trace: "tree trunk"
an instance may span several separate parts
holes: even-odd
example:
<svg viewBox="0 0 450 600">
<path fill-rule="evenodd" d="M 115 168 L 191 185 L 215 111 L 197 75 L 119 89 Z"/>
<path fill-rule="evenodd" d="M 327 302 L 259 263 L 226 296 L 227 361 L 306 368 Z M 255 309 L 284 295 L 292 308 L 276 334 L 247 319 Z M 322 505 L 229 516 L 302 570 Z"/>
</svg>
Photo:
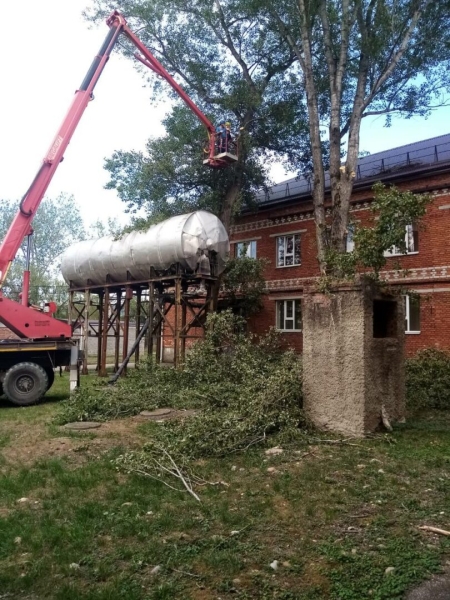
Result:
<svg viewBox="0 0 450 600">
<path fill-rule="evenodd" d="M 241 188 L 239 180 L 235 180 L 229 188 L 225 196 L 219 216 L 228 234 L 230 233 L 234 209 L 236 207 L 239 196 L 241 192 Z"/>
</svg>

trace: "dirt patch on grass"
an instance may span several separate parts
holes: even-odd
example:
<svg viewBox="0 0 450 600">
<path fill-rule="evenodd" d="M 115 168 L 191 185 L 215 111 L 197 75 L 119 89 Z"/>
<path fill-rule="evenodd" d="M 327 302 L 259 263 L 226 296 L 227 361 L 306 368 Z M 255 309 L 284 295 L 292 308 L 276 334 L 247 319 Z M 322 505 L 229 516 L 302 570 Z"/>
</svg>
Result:
<svg viewBox="0 0 450 600">
<path fill-rule="evenodd" d="M 87 461 L 90 456 L 95 456 L 117 446 L 123 446 L 130 448 L 139 446 L 146 441 L 146 435 L 139 430 L 139 426 L 148 421 L 145 417 L 135 416 L 102 423 L 99 428 L 73 432 L 63 427 L 58 428 L 52 432 L 47 423 L 37 419 L 33 424 L 26 422 L 9 422 L 7 429 L 9 439 L 0 452 L 4 460 L 3 469 L 19 465 L 28 466 L 42 459 L 66 457 L 70 457 L 70 463 L 77 465 Z M 168 418 L 184 418 L 190 416 L 195 411 L 173 411 Z"/>
<path fill-rule="evenodd" d="M 5 462 L 4 467 L 21 465 L 28 466 L 42 459 L 55 458 L 70 456 L 72 462 L 78 464 L 85 461 L 90 452 L 97 454 L 114 446 L 122 444 L 127 446 L 136 444 L 141 436 L 136 429 L 141 420 L 134 417 L 102 424 L 99 429 L 82 432 L 78 432 L 74 435 L 64 428 L 60 428 L 54 433 L 59 434 L 54 438 L 46 423 L 37 422 L 32 425 L 23 423 L 15 424 L 10 422 L 10 440 L 1 451 Z"/>
</svg>

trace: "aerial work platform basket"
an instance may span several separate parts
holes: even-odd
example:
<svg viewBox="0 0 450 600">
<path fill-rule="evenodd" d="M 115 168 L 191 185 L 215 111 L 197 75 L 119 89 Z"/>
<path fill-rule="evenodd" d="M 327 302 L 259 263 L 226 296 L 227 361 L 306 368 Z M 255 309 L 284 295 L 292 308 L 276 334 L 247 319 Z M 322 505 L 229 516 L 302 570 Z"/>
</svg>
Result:
<svg viewBox="0 0 450 600">
<path fill-rule="evenodd" d="M 208 157 L 203 159 L 203 164 L 213 168 L 224 168 L 238 161 L 238 137 L 222 137 L 220 133 L 211 134 L 205 146 L 204 152 Z"/>
</svg>

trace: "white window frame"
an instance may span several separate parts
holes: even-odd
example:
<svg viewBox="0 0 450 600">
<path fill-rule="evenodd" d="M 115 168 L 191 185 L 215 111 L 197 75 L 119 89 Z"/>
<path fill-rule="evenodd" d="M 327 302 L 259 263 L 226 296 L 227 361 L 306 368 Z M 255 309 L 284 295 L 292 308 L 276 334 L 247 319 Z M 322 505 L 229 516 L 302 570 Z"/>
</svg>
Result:
<svg viewBox="0 0 450 600">
<path fill-rule="evenodd" d="M 411 334 L 416 335 L 421 333 L 421 326 L 420 319 L 421 315 L 420 308 L 420 296 L 417 297 L 418 302 L 419 318 L 419 330 L 410 330 L 411 310 L 411 298 L 408 294 L 404 296 L 405 302 L 405 334 Z"/>
<path fill-rule="evenodd" d="M 257 259 L 257 240 L 247 240 L 249 241 L 236 242 L 235 247 L 236 247 L 235 254 L 236 258 L 244 257 Z M 245 247 L 245 253 L 240 250 L 241 249 L 243 250 Z M 254 252 L 252 252 L 252 248 L 254 248 Z"/>
<path fill-rule="evenodd" d="M 286 333 L 297 333 L 302 331 L 302 313 L 301 298 L 291 298 L 289 299 L 284 299 L 276 300 L 276 329 L 281 332 Z M 296 302 L 300 304 L 300 328 L 295 329 Z M 284 322 L 282 323 L 279 322 L 279 307 L 282 302 L 284 306 L 283 315 L 284 313 Z M 287 311 L 287 304 L 292 302 L 292 317 L 286 317 Z M 286 321 L 293 323 L 293 329 L 286 329 Z"/>
<path fill-rule="evenodd" d="M 293 233 L 291 234 L 286 234 L 280 235 L 275 237 L 276 243 L 276 268 L 289 268 L 299 266 L 301 265 L 301 237 L 300 233 Z M 292 256 L 293 261 L 293 265 L 279 265 L 278 262 L 279 257 L 278 254 L 279 240 L 284 239 L 284 262 L 286 262 L 286 258 Z M 299 262 L 295 264 L 295 248 L 296 238 L 298 238 L 300 247 L 300 255 Z M 286 246 L 288 237 L 293 237 L 293 252 L 287 253 Z"/>
<path fill-rule="evenodd" d="M 349 253 L 353 252 L 355 246 L 354 242 L 355 226 L 353 223 L 349 223 L 347 228 L 346 243 L 346 252 Z"/>
<path fill-rule="evenodd" d="M 413 254 L 419 254 L 419 249 L 418 230 L 417 225 L 411 224 L 405 226 L 405 239 L 406 251 L 402 252 L 398 247 L 394 246 L 384 252 L 384 256 L 386 257 L 401 256 Z M 417 244 L 415 244 L 415 232 L 417 239 Z"/>
</svg>

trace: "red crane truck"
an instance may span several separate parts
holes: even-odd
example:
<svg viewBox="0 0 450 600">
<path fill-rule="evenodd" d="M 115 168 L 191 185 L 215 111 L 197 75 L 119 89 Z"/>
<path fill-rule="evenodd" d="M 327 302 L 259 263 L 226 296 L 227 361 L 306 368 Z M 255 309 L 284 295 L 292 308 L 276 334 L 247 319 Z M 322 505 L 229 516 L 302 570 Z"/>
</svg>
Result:
<svg viewBox="0 0 450 600">
<path fill-rule="evenodd" d="M 29 268 L 31 225 L 36 212 L 79 122 L 93 95 L 94 88 L 119 37 L 124 34 L 136 47 L 135 58 L 167 81 L 205 126 L 208 132 L 207 157 L 202 162 L 213 168 L 222 168 L 237 160 L 237 156 L 230 152 L 217 151 L 215 127 L 146 47 L 130 29 L 125 19 L 118 11 L 114 11 L 107 20 L 109 31 L 99 51 L 75 95 L 72 103 L 32 183 L 20 202 L 18 210 L 0 246 L 0 321 L 16 334 L 17 339 L 0 341 L 0 389 L 12 403 L 21 406 L 33 404 L 43 396 L 53 383 L 55 367 L 70 366 L 70 386 L 71 392 L 79 383 L 79 354 L 78 341 L 74 339 L 71 324 L 52 317 L 56 309 L 53 303 L 48 303 L 42 312 L 29 305 L 29 289 L 30 273 Z M 17 302 L 5 297 L 1 289 L 9 268 L 25 238 L 28 238 L 27 266 L 24 272 L 21 301 Z"/>
</svg>

